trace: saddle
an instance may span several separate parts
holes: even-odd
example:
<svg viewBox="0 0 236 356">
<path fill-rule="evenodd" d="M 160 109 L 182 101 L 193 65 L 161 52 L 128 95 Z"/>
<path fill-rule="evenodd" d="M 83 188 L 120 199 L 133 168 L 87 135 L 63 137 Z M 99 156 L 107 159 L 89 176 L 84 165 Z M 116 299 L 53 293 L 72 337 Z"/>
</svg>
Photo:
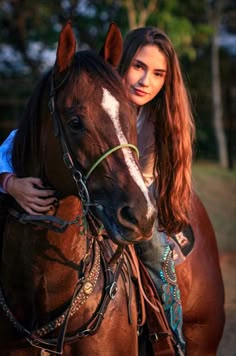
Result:
<svg viewBox="0 0 236 356">
<path fill-rule="evenodd" d="M 146 319 L 146 325 L 147 325 L 149 341 L 151 345 L 153 356 L 176 356 L 175 347 L 176 343 L 172 332 L 167 321 L 163 307 L 160 298 L 158 294 L 151 278 L 146 268 L 142 262 L 137 256 L 133 246 L 129 246 L 129 251 L 134 267 L 134 274 L 137 276 L 139 289 L 140 298 L 144 300 Z"/>
<path fill-rule="evenodd" d="M 184 262 L 187 257 L 192 251 L 194 247 L 195 243 L 195 239 L 193 231 L 191 226 L 189 225 L 188 225 L 179 233 L 168 237 L 170 241 L 174 248 L 173 249 L 173 259 L 176 265 L 180 264 L 180 263 Z"/>
</svg>

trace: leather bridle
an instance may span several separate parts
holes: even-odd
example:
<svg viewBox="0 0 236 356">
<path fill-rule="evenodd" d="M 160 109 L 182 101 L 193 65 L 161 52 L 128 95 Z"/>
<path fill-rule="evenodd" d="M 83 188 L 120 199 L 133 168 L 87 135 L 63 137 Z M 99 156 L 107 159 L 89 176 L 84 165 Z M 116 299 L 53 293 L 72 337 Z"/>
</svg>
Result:
<svg viewBox="0 0 236 356">
<path fill-rule="evenodd" d="M 68 77 L 70 72 L 68 71 L 64 78 L 59 85 L 55 89 L 54 85 L 53 74 L 53 70 L 52 72 L 49 99 L 48 107 L 53 121 L 54 135 L 59 138 L 62 150 L 63 155 L 63 159 L 65 166 L 69 169 L 76 184 L 78 190 L 78 194 L 82 202 L 83 208 L 83 212 L 84 216 L 86 216 L 91 205 L 89 193 L 86 185 L 87 181 L 93 172 L 100 163 L 110 155 L 114 152 L 120 149 L 125 148 L 132 148 L 136 153 L 139 158 L 139 153 L 138 149 L 135 145 L 127 143 L 120 144 L 112 148 L 105 152 L 102 156 L 98 158 L 85 175 L 82 173 L 78 167 L 78 164 L 74 160 L 68 145 L 62 125 L 62 121 L 59 113 L 56 107 L 56 93 L 59 88 L 65 83 Z"/>
<path fill-rule="evenodd" d="M 89 192 L 87 186 L 87 182 L 91 175 L 99 164 L 110 155 L 116 151 L 123 148 L 130 148 L 135 151 L 139 159 L 139 153 L 138 149 L 135 145 L 128 143 L 119 144 L 103 153 L 93 164 L 86 174 L 83 174 L 79 168 L 77 163 L 74 159 L 66 139 L 60 115 L 56 107 L 56 95 L 59 89 L 65 84 L 69 77 L 70 73 L 69 70 L 59 84 L 55 88 L 54 83 L 54 71 L 53 69 L 51 76 L 49 99 L 48 106 L 53 122 L 54 135 L 59 139 L 62 151 L 62 155 L 64 163 L 67 168 L 71 173 L 76 185 L 79 197 L 82 203 L 82 207 L 83 211 L 82 215 L 78 215 L 73 221 L 67 221 L 53 215 L 32 215 L 20 212 L 12 208 L 8 210 L 20 223 L 29 223 L 61 233 L 65 231 L 71 224 L 82 224 L 91 206 L 95 206 L 97 203 L 91 203 Z"/>
</svg>

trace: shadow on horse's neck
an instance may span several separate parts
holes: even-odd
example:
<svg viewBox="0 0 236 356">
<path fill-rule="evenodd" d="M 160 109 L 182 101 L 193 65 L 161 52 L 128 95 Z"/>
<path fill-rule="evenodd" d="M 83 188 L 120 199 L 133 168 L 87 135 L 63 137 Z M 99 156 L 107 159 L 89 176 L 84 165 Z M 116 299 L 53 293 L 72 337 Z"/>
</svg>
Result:
<svg viewBox="0 0 236 356">
<path fill-rule="evenodd" d="M 80 229 L 78 225 L 73 225 L 69 226 L 65 233 L 61 234 L 50 231 L 42 230 L 29 224 L 21 224 L 17 221 L 13 220 L 5 233 L 3 248 L 3 265 L 8 266 L 3 268 L 2 279 L 6 296 L 11 295 L 11 299 L 12 305 L 28 304 L 29 309 L 33 310 L 34 303 L 40 298 L 42 305 L 42 311 L 44 308 L 43 303 L 49 303 L 47 308 L 57 308 L 71 297 L 73 290 L 78 278 L 79 263 L 86 253 L 87 247 L 86 237 L 80 234 Z M 76 217 L 81 211 L 81 204 L 78 198 L 71 196 L 61 201 L 57 209 L 57 215 L 64 219 L 70 220 Z M 53 307 L 50 300 L 54 297 L 53 290 L 60 288 L 63 284 L 63 292 L 56 298 Z"/>
</svg>

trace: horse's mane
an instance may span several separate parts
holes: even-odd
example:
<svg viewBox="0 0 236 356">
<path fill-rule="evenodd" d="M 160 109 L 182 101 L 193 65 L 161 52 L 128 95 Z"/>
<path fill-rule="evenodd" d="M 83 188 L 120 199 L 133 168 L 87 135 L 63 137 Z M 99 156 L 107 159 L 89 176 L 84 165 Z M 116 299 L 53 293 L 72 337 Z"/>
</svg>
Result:
<svg viewBox="0 0 236 356">
<path fill-rule="evenodd" d="M 40 143 L 41 139 L 41 120 L 40 113 L 42 110 L 42 98 L 45 93 L 45 88 L 49 88 L 49 80 L 52 71 L 51 70 L 42 77 L 31 96 L 28 102 L 21 118 L 14 142 L 12 155 L 12 159 L 14 170 L 17 176 L 21 177 L 30 176 L 39 176 L 41 170 L 42 160 Z M 117 72 L 97 54 L 91 51 L 82 51 L 76 53 L 71 68 L 69 69 L 70 73 L 68 79 L 65 84 L 60 90 L 62 90 L 66 85 L 66 90 L 64 90 L 64 96 L 71 95 L 79 102 L 81 99 L 81 90 L 78 90 L 80 83 L 80 75 L 82 71 L 86 71 L 92 79 L 91 84 L 94 88 L 103 86 L 120 97 L 122 101 L 127 100 L 121 80 Z"/>
<path fill-rule="evenodd" d="M 12 162 L 14 170 L 17 176 L 22 177 L 26 176 L 33 175 L 37 176 L 36 167 L 40 160 L 40 153 L 39 149 L 40 139 L 40 126 L 39 117 L 41 100 L 40 100 L 42 96 L 50 76 L 51 70 L 45 73 L 36 86 L 32 94 L 27 103 L 24 111 L 21 117 L 16 135 L 14 141 L 13 149 L 12 154 Z M 29 171 L 29 167 L 31 167 L 31 171 Z"/>
</svg>

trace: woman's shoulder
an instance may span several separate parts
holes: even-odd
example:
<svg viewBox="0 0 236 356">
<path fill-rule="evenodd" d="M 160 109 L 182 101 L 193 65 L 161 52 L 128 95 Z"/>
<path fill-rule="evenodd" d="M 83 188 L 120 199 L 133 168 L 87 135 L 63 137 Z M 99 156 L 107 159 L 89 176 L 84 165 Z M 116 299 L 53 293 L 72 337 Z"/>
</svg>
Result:
<svg viewBox="0 0 236 356">
<path fill-rule="evenodd" d="M 15 129 L 10 132 L 10 133 L 0 146 L 2 150 L 3 148 L 4 150 L 4 148 L 9 146 L 12 145 L 13 141 L 17 131 L 17 129 Z"/>
</svg>

